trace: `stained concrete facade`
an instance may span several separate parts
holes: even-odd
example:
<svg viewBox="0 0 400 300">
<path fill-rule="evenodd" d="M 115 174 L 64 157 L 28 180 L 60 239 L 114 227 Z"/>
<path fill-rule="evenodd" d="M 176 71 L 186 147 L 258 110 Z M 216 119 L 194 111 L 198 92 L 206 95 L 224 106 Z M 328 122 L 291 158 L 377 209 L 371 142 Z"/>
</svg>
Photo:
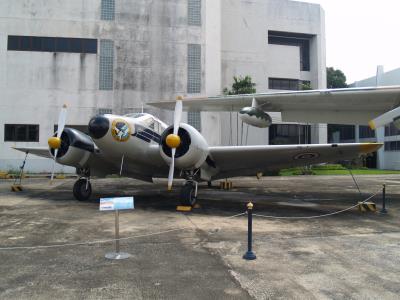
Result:
<svg viewBox="0 0 400 300">
<path fill-rule="evenodd" d="M 91 116 L 106 110 L 119 114 L 140 111 L 144 104 L 146 110 L 171 123 L 171 113 L 157 111 L 145 106 L 148 101 L 174 99 L 177 95 L 194 96 L 214 96 L 220 94 L 223 88 L 231 86 L 233 75 L 250 75 L 256 83 L 258 93 L 268 91 L 268 77 L 276 77 L 309 80 L 314 88 L 325 88 L 325 50 L 324 13 L 319 5 L 283 0 L 200 0 L 200 24 L 188 24 L 188 0 L 159 1 L 127 0 L 115 1 L 115 12 L 113 20 L 102 20 L 102 0 L 47 1 L 43 0 L 0 1 L 0 143 L 0 170 L 17 169 L 24 155 L 11 149 L 12 146 L 22 147 L 46 146 L 48 137 L 53 133 L 60 108 L 64 103 L 68 105 L 68 125 L 86 125 Z M 22 36 L 89 38 L 98 40 L 98 54 L 28 51 L 10 51 L 7 44 L 9 35 Z M 201 123 L 202 131 L 210 145 L 235 143 L 232 138 L 239 135 L 234 124 L 231 132 L 226 126 L 230 121 L 229 113 L 222 114 L 202 113 Z M 310 72 L 299 71 L 299 47 L 268 44 L 268 30 L 307 34 L 312 36 L 310 50 Z M 4 142 L 5 124 L 39 124 L 39 142 Z M 105 90 L 99 89 L 100 65 L 100 45 L 103 40 L 113 41 L 112 89 Z M 195 93 L 188 93 L 188 44 L 201 45 L 200 90 Z M 51 161 L 32 157 L 27 164 L 27 170 L 38 172 L 51 170 Z M 248 144 L 268 144 L 268 130 L 250 129 Z M 326 137 L 325 128 L 317 125 L 313 140 L 323 142 Z M 226 140 L 228 135 L 232 136 L 231 141 Z M 238 116 L 233 112 L 232 119 Z"/>
<path fill-rule="evenodd" d="M 222 0 L 221 51 L 221 81 L 222 87 L 231 87 L 233 80 L 233 76 L 241 76 L 250 75 L 256 84 L 257 92 L 267 92 L 269 89 L 268 78 L 285 78 L 311 81 L 311 88 L 318 89 L 326 88 L 325 22 L 324 11 L 319 5 L 294 1 L 276 0 L 240 1 Z M 222 144 L 241 144 L 243 140 L 247 140 L 247 145 L 268 144 L 269 140 L 268 129 L 261 129 L 244 126 L 243 131 L 240 119 L 238 121 L 236 111 L 230 118 L 228 113 L 221 117 L 222 128 L 226 128 L 221 135 Z M 310 71 L 301 71 L 300 64 L 300 48 L 295 46 L 268 44 L 268 31 L 305 34 L 310 36 Z M 311 131 L 312 136 L 311 141 L 315 143 L 326 143 L 326 124 L 314 124 Z M 271 113 L 274 123 L 281 123 L 280 114 Z"/>
</svg>

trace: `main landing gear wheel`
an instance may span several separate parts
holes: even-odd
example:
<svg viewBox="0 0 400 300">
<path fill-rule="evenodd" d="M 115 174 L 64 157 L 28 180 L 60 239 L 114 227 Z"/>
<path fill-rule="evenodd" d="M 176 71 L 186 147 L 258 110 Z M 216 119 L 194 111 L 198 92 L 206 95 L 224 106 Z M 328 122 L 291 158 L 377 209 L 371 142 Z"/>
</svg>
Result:
<svg viewBox="0 0 400 300">
<path fill-rule="evenodd" d="M 76 181 L 73 187 L 73 194 L 76 199 L 80 201 L 84 201 L 89 199 L 91 195 L 92 191 L 91 184 L 87 179 L 81 178 Z"/>
<path fill-rule="evenodd" d="M 182 205 L 189 206 L 193 206 L 196 202 L 197 198 L 196 191 L 196 186 L 195 184 L 191 182 L 187 182 L 181 189 L 180 200 Z"/>
</svg>

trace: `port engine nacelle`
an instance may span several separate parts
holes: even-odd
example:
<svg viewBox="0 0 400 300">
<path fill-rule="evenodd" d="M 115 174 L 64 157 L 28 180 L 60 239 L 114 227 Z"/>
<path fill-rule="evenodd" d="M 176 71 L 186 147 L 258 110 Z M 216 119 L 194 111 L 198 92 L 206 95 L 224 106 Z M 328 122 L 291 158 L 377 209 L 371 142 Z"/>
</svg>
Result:
<svg viewBox="0 0 400 300">
<path fill-rule="evenodd" d="M 244 107 L 239 111 L 239 115 L 243 122 L 252 126 L 260 128 L 264 128 L 269 127 L 272 123 L 272 118 L 265 112 L 259 108 L 255 107 Z"/>
<path fill-rule="evenodd" d="M 179 129 L 178 134 L 181 140 L 180 146 L 176 148 L 175 163 L 175 167 L 179 169 L 186 170 L 199 168 L 205 161 L 209 153 L 208 146 L 207 142 L 201 134 L 193 127 L 188 124 L 181 123 Z M 166 138 L 168 135 L 173 133 L 173 126 L 169 126 L 163 133 L 161 137 L 160 149 L 160 153 L 162 157 L 168 165 L 171 163 L 171 149 L 166 143 Z"/>
<path fill-rule="evenodd" d="M 85 166 L 90 156 L 94 151 L 95 146 L 91 138 L 87 135 L 77 130 L 70 128 L 64 128 L 64 129 L 61 135 L 61 146 L 57 154 L 56 161 L 61 164 L 70 166 L 78 168 L 81 168 Z M 50 149 L 51 154 L 54 156 L 54 149 Z"/>
</svg>

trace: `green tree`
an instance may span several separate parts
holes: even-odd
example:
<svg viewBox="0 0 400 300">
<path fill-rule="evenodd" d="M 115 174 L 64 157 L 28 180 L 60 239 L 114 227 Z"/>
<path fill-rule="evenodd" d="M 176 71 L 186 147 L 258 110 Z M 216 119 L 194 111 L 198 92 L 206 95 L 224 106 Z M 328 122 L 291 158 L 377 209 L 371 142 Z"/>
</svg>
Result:
<svg viewBox="0 0 400 300">
<path fill-rule="evenodd" d="M 302 84 L 301 82 L 300 89 L 301 90 L 312 90 L 311 83 L 309 82 L 303 82 Z"/>
<path fill-rule="evenodd" d="M 346 82 L 346 77 L 344 73 L 341 70 L 337 69 L 336 71 L 333 67 L 328 67 L 327 70 L 327 87 L 330 88 L 347 88 L 348 86 Z"/>
<path fill-rule="evenodd" d="M 234 76 L 233 79 L 234 79 L 234 83 L 232 85 L 232 90 L 228 90 L 228 88 L 224 88 L 223 93 L 226 95 L 228 95 L 251 94 L 256 93 L 256 87 L 255 89 L 256 84 L 252 82 L 252 78 L 248 75 L 244 76 L 246 77 L 239 76 L 239 77 Z"/>
</svg>

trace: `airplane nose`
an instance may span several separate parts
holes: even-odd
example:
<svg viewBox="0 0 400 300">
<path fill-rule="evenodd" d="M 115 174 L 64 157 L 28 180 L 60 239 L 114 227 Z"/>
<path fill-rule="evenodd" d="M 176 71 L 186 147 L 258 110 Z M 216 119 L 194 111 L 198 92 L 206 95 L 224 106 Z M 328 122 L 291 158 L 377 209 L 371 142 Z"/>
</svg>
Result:
<svg viewBox="0 0 400 300">
<path fill-rule="evenodd" d="M 92 138 L 96 139 L 100 139 L 106 135 L 109 129 L 110 125 L 109 126 L 109 121 L 106 117 L 102 115 L 98 115 L 98 116 L 93 117 L 89 122 L 88 126 L 89 134 Z"/>
</svg>

